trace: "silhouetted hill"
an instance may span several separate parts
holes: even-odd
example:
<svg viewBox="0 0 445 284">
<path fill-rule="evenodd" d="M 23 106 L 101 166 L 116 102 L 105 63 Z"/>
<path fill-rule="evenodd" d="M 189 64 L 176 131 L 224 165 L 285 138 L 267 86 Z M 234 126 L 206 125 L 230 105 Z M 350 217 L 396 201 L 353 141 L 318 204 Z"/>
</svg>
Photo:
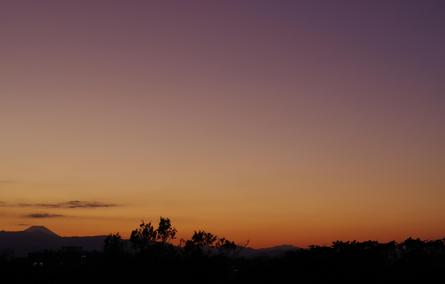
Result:
<svg viewBox="0 0 445 284">
<path fill-rule="evenodd" d="M 43 226 L 32 226 L 23 231 L 12 232 L 2 231 L 0 233 L 0 250 L 12 250 L 16 256 L 25 256 L 30 252 L 46 250 L 56 250 L 65 247 L 80 247 L 85 250 L 102 250 L 105 236 L 70 237 L 62 237 Z"/>
<path fill-rule="evenodd" d="M 47 228 L 43 226 L 32 226 L 22 231 L 29 234 L 36 234 L 50 236 L 54 236 L 58 237 L 58 235 Z"/>
<path fill-rule="evenodd" d="M 277 246 L 266 248 L 260 248 L 256 249 L 247 247 L 241 250 L 240 255 L 242 257 L 250 258 L 263 257 L 280 257 L 284 255 L 289 252 L 294 252 L 299 250 L 301 249 L 292 245 L 279 245 L 281 246 Z"/>
</svg>

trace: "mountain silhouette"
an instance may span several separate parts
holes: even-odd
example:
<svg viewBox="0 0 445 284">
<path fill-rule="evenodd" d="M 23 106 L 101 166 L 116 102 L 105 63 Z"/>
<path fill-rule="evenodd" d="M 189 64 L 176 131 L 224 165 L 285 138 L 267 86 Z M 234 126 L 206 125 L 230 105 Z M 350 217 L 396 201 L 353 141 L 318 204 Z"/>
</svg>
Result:
<svg viewBox="0 0 445 284">
<path fill-rule="evenodd" d="M 13 232 L 5 231 L 0 231 L 0 251 L 8 250 L 9 251 L 13 251 L 16 256 L 25 256 L 30 252 L 46 250 L 56 250 L 65 247 L 77 247 L 85 250 L 92 251 L 96 250 L 99 251 L 103 249 L 104 240 L 107 236 L 96 236 L 74 237 L 62 237 L 43 226 L 32 226 L 22 231 L 17 231 Z"/>
<path fill-rule="evenodd" d="M 265 257 L 280 257 L 286 254 L 286 253 L 293 252 L 300 250 L 301 249 L 297 247 L 292 245 L 280 245 L 271 247 L 263 248 L 256 248 L 247 247 L 243 249 L 240 253 L 240 256 L 248 258 Z"/>
<path fill-rule="evenodd" d="M 43 226 L 32 226 L 22 231 L 29 234 L 36 234 L 56 237 L 60 237 L 58 235 L 47 228 Z"/>
</svg>

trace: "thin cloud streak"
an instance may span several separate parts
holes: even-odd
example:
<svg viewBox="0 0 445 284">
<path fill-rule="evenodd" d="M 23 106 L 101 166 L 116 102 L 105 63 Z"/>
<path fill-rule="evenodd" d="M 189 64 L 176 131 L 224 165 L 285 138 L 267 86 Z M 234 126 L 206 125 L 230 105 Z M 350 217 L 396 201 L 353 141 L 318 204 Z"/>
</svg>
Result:
<svg viewBox="0 0 445 284">
<path fill-rule="evenodd" d="M 42 213 L 32 213 L 30 214 L 25 215 L 22 217 L 27 218 L 43 219 L 50 218 L 58 218 L 65 217 L 65 215 L 60 214 Z"/>
<path fill-rule="evenodd" d="M 55 203 L 7 203 L 0 200 L 0 207 L 21 207 L 25 208 L 29 207 L 38 208 L 44 208 L 67 209 L 79 209 L 100 208 L 104 208 L 117 207 L 117 204 L 101 202 L 93 201 L 84 201 L 74 200 L 70 201 Z"/>
<path fill-rule="evenodd" d="M 105 208 L 114 207 L 118 206 L 116 204 L 100 202 L 92 201 L 94 202 L 85 201 L 73 200 L 75 201 L 70 201 L 58 203 L 48 203 L 34 204 L 34 207 L 56 208 L 66 208 L 70 209 L 83 208 Z"/>
</svg>

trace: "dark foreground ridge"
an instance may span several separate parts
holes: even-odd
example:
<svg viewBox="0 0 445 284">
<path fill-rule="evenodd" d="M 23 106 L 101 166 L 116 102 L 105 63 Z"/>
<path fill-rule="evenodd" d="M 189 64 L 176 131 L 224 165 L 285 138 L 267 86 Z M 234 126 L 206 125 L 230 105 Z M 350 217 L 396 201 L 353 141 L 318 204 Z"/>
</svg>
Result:
<svg viewBox="0 0 445 284">
<path fill-rule="evenodd" d="M 151 223 L 142 223 L 138 229 L 132 230 L 130 240 L 123 240 L 118 233 L 105 236 L 68 238 L 61 237 L 44 227 L 32 227 L 20 232 L 0 232 L 0 283 L 445 283 L 445 240 L 425 241 L 410 238 L 400 243 L 393 242 L 381 243 L 375 241 L 349 242 L 336 241 L 330 246 L 314 246 L 304 249 L 287 246 L 256 250 L 204 231 L 195 231 L 190 240 L 180 240 L 179 245 L 173 245 L 172 240 L 176 238 L 176 231 L 169 219 L 161 217 L 156 229 Z"/>
</svg>

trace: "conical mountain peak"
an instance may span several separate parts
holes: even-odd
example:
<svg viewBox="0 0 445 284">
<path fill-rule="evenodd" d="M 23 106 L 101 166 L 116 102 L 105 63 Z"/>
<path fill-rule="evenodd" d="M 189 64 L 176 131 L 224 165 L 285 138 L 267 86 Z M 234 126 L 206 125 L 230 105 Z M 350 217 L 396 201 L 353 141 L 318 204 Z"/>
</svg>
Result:
<svg viewBox="0 0 445 284">
<path fill-rule="evenodd" d="M 44 226 L 32 226 L 28 228 L 23 232 L 38 234 L 43 234 L 48 235 L 57 236 L 57 234 L 53 232 Z"/>
</svg>

